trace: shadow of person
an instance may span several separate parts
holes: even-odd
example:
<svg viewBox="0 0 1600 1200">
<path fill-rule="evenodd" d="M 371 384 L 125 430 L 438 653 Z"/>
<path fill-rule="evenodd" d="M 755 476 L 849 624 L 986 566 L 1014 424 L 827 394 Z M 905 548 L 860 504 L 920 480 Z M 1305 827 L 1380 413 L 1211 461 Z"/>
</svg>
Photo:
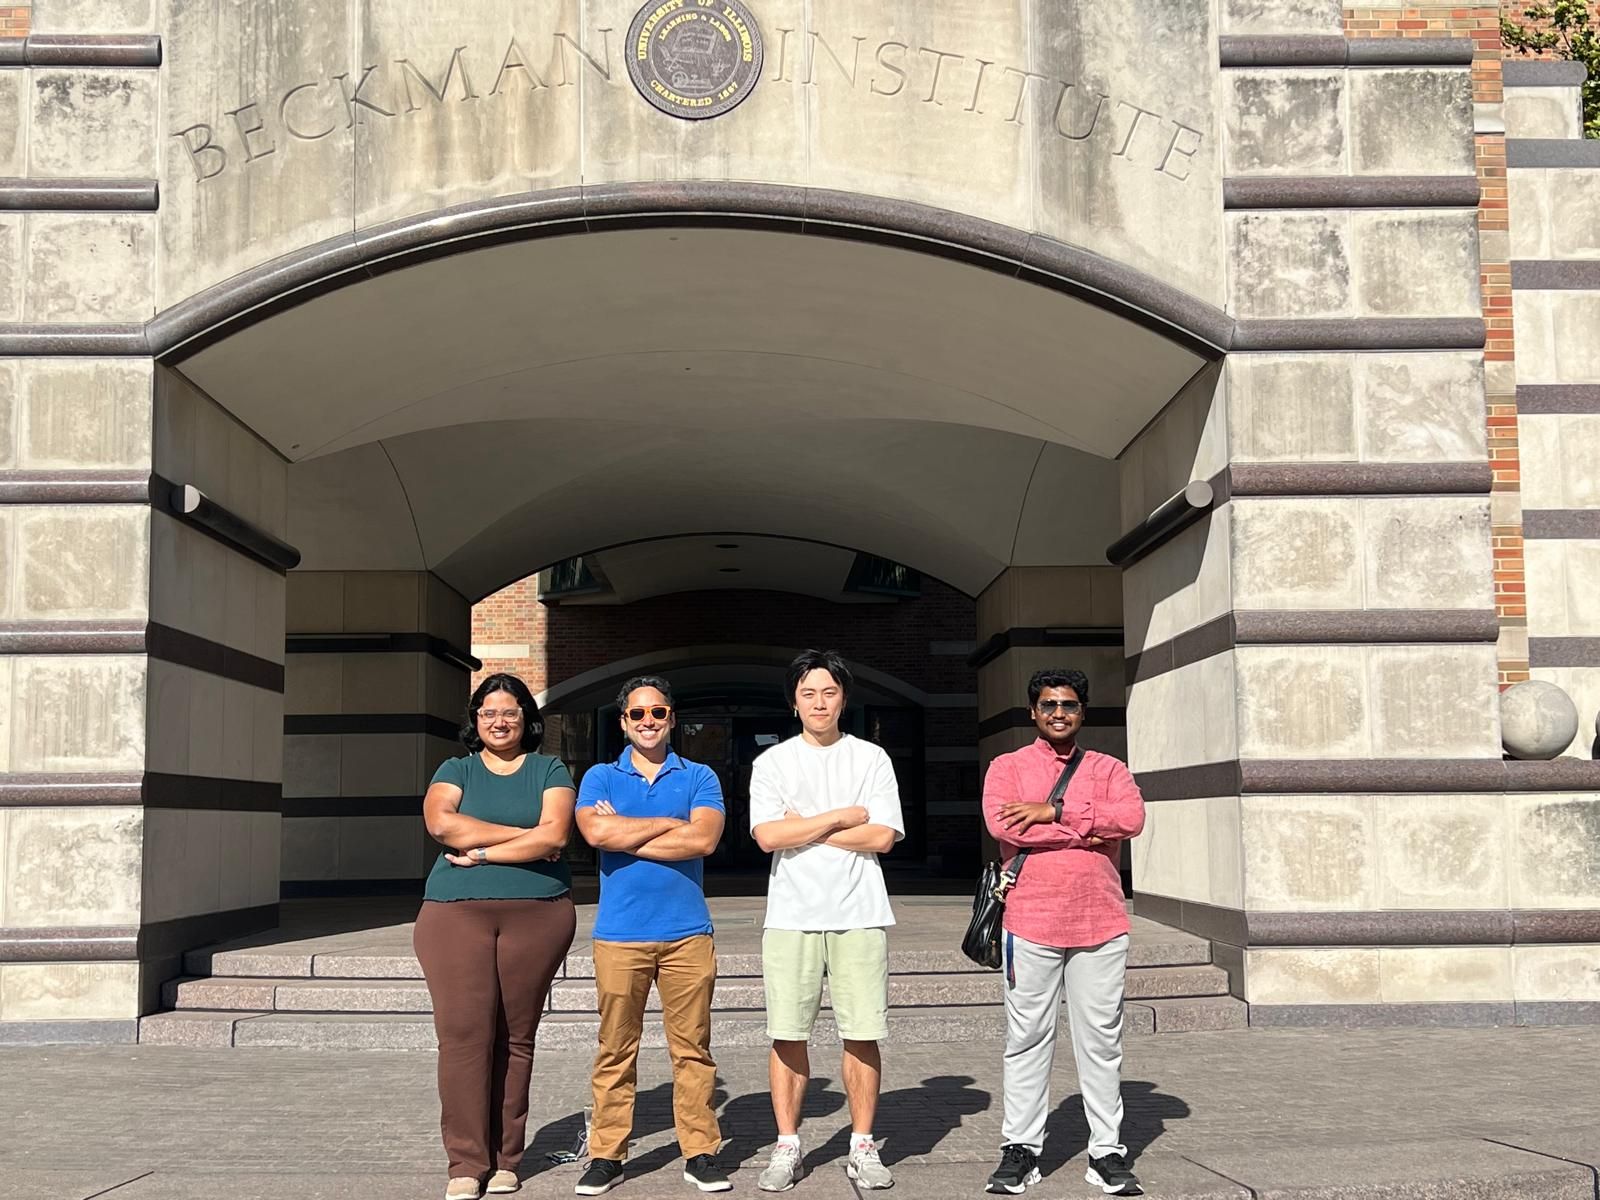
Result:
<svg viewBox="0 0 1600 1200">
<path fill-rule="evenodd" d="M 552 1164 L 545 1156 L 551 1152 L 571 1150 L 576 1146 L 583 1131 L 584 1114 L 580 1111 L 561 1117 L 542 1126 L 528 1142 L 519 1176 L 524 1181 L 562 1164 Z M 672 1083 L 667 1081 L 636 1093 L 630 1143 L 634 1144 L 661 1131 L 673 1129 Z M 638 1158 L 628 1160 L 629 1175 L 645 1174 L 666 1164 L 680 1155 L 677 1143 L 673 1141 Z M 718 1075 L 712 1099 L 714 1108 L 724 1103 L 728 1096 L 722 1080 Z M 586 1149 L 581 1159 L 586 1163 L 588 1156 Z"/>
<path fill-rule="evenodd" d="M 976 1080 L 966 1075 L 944 1075 L 925 1078 L 920 1086 L 887 1092 L 880 1096 L 877 1110 L 885 1119 L 877 1121 L 884 1162 L 888 1166 L 932 1153 L 944 1138 L 962 1126 L 964 1118 L 987 1111 L 993 1102 L 991 1093 L 973 1086 Z M 846 1155 L 849 1147 L 849 1132 L 847 1128 L 835 1140 L 839 1142 L 838 1156 Z"/>
<path fill-rule="evenodd" d="M 724 1142 L 718 1161 L 729 1171 L 738 1169 L 776 1141 L 777 1133 L 770 1093 L 764 1091 L 745 1094 L 734 1098 L 726 1105 L 719 1116 Z M 845 1095 L 832 1087 L 833 1081 L 826 1077 L 813 1076 L 809 1079 L 802 1101 L 802 1137 L 806 1121 L 832 1116 L 845 1107 Z M 812 1168 L 814 1153 L 806 1156 L 806 1169 Z"/>
<path fill-rule="evenodd" d="M 1130 1160 L 1134 1159 L 1165 1132 L 1168 1122 L 1185 1118 L 1191 1114 L 1190 1107 L 1179 1097 L 1158 1091 L 1153 1083 L 1140 1080 L 1124 1080 L 1122 1086 L 1124 1116 L 1121 1133 Z M 1046 1174 L 1088 1149 L 1088 1125 L 1081 1093 L 1073 1093 L 1061 1102 L 1046 1121 L 1045 1144 L 1040 1165 Z"/>
</svg>

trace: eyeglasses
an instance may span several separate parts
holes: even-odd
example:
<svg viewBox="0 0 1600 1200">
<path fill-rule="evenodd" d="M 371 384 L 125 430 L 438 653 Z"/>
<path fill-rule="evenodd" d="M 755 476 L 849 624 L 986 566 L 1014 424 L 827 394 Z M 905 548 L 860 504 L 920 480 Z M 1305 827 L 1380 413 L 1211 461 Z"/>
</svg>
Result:
<svg viewBox="0 0 1600 1200">
<path fill-rule="evenodd" d="M 645 707 L 634 707 L 626 710 L 626 715 L 628 720 L 636 723 L 642 721 L 647 713 L 652 718 L 658 721 L 665 720 L 672 711 L 669 706 L 660 705 Z"/>
<path fill-rule="evenodd" d="M 477 714 L 478 720 L 493 722 L 503 717 L 508 721 L 520 720 L 523 712 L 519 707 L 505 710 L 485 709 L 480 709 Z"/>
<path fill-rule="evenodd" d="M 1065 700 L 1045 699 L 1037 702 L 1035 706 L 1040 713 L 1047 715 L 1054 713 L 1058 710 L 1065 715 L 1074 715 L 1084 710 L 1081 702 L 1074 700 Z"/>
</svg>

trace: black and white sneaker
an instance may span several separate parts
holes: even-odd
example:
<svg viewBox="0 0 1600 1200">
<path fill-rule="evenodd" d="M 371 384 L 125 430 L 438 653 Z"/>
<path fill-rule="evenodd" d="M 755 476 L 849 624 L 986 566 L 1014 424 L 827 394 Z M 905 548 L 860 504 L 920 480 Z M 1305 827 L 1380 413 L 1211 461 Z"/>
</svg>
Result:
<svg viewBox="0 0 1600 1200">
<path fill-rule="evenodd" d="M 1038 1157 L 1025 1146 L 1020 1144 L 1007 1144 L 1002 1147 L 1002 1156 L 999 1166 L 990 1176 L 986 1185 L 986 1192 L 997 1194 L 1023 1194 L 1028 1186 L 1041 1182 L 1041 1175 L 1037 1167 Z"/>
<path fill-rule="evenodd" d="M 590 1159 L 587 1168 L 574 1189 L 577 1195 L 590 1196 L 601 1195 L 622 1181 L 623 1173 L 623 1165 L 621 1161 L 601 1158 Z"/>
<path fill-rule="evenodd" d="M 719 1166 L 714 1155 L 708 1154 L 699 1154 L 686 1161 L 683 1178 L 703 1192 L 718 1192 L 731 1190 L 732 1185 L 727 1172 Z"/>
<path fill-rule="evenodd" d="M 1098 1158 L 1090 1157 L 1085 1181 L 1099 1187 L 1107 1195 L 1134 1196 L 1143 1194 L 1137 1179 L 1128 1167 L 1127 1160 L 1121 1155 L 1114 1152 Z"/>
</svg>

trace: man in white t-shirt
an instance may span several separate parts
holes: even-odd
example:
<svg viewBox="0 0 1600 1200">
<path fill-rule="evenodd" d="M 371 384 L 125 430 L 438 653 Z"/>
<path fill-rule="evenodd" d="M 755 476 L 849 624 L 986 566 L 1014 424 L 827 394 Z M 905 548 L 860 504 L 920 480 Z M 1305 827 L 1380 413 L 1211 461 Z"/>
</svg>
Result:
<svg viewBox="0 0 1600 1200">
<path fill-rule="evenodd" d="M 853 1124 L 847 1171 L 859 1188 L 888 1188 L 894 1179 L 879 1157 L 872 1132 L 882 1072 L 878 1043 L 887 1036 L 887 927 L 895 923 L 878 857 L 905 835 L 898 788 L 891 762 L 881 747 L 842 732 L 839 727 L 853 676 L 837 652 L 806 650 L 791 663 L 785 680 L 789 699 L 803 731 L 760 755 L 754 763 L 750 788 L 751 833 L 762 849 L 773 854 L 763 941 L 763 967 L 771 1054 L 768 1068 L 779 1141 L 758 1186 L 765 1191 L 787 1191 L 803 1174 L 799 1137 L 801 1103 L 809 1075 L 807 1043 L 820 1007 L 824 976 L 828 979 L 835 1020 L 844 1049 L 842 1074 Z"/>
</svg>

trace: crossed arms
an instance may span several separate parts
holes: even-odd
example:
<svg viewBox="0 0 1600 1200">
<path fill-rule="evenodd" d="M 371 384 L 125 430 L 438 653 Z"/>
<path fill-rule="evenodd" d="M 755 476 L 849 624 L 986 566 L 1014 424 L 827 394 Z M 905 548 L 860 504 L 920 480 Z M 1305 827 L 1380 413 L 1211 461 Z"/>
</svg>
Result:
<svg viewBox="0 0 1600 1200">
<path fill-rule="evenodd" d="M 570 835 L 576 792 L 570 787 L 548 788 L 543 793 L 540 823 L 530 828 L 486 822 L 458 812 L 463 790 L 455 784 L 436 782 L 429 787 L 424 800 L 424 819 L 428 835 L 447 848 L 447 857 L 457 866 L 472 865 L 473 860 L 463 857 L 468 850 L 481 847 L 488 853 L 487 862 L 516 863 L 558 858 Z"/>
<path fill-rule="evenodd" d="M 752 827 L 752 836 L 762 850 L 767 853 L 816 844 L 824 844 L 859 852 L 884 853 L 893 848 L 897 831 L 887 825 L 869 823 L 867 808 L 857 805 L 827 811 L 811 817 L 804 817 L 791 810 L 786 810 L 783 819 L 764 822 Z"/>
<path fill-rule="evenodd" d="M 688 821 L 666 817 L 630 817 L 619 815 L 608 801 L 603 800 L 577 811 L 578 828 L 585 840 L 596 849 L 628 853 L 640 858 L 662 861 L 681 861 L 708 856 L 713 852 L 723 832 L 725 817 L 722 809 L 706 806 L 693 807 Z"/>
<path fill-rule="evenodd" d="M 1024 795 L 1014 766 L 1001 758 L 992 765 L 984 781 L 983 812 L 986 828 L 998 842 L 1033 849 L 1093 848 L 1107 842 L 1130 839 L 1141 831 L 1144 823 L 1143 798 L 1130 772 L 1119 762 L 1114 764 L 1103 795 L 1095 797 L 1092 789 L 1069 786 L 1060 821 L 1056 821 L 1053 808 L 1038 797 Z"/>
</svg>

